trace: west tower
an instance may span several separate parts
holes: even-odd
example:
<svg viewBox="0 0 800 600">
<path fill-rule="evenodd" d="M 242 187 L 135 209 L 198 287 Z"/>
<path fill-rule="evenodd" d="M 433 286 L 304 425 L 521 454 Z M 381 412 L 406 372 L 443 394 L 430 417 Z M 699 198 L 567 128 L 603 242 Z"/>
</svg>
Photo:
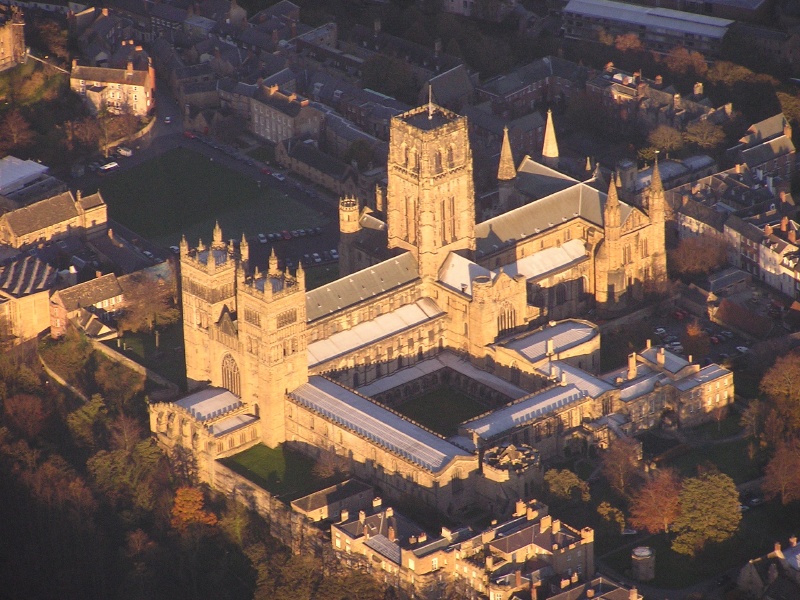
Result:
<svg viewBox="0 0 800 600">
<path fill-rule="evenodd" d="M 472 156 L 469 144 L 466 118 L 431 103 L 392 118 L 388 164 L 387 206 L 388 244 L 390 248 L 401 248 L 412 252 L 418 260 L 420 275 L 424 278 L 435 278 L 442 263 L 450 251 L 462 251 L 469 256 L 475 248 L 475 212 Z"/>
</svg>

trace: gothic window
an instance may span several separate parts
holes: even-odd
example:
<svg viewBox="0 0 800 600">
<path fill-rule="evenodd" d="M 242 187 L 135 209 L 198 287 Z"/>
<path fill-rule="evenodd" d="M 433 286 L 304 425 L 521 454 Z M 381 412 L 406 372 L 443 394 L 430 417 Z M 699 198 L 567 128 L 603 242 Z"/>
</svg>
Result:
<svg viewBox="0 0 800 600">
<path fill-rule="evenodd" d="M 441 151 L 437 150 L 434 155 L 434 170 L 435 174 L 441 173 L 443 169 L 442 166 L 442 156 Z"/>
<path fill-rule="evenodd" d="M 226 354 L 223 359 L 222 368 L 222 386 L 230 391 L 235 395 L 240 396 L 240 376 L 238 367 L 235 360 L 230 354 Z"/>
<path fill-rule="evenodd" d="M 561 283 L 556 286 L 556 293 L 555 291 L 556 296 L 555 301 L 556 305 L 564 304 L 567 300 L 567 289 L 565 284 Z"/>
<path fill-rule="evenodd" d="M 631 249 L 630 245 L 626 244 L 623 248 L 623 264 L 627 264 L 631 262 L 632 261 L 631 256 Z"/>
<path fill-rule="evenodd" d="M 649 257 L 648 239 L 644 237 L 641 241 L 641 256 L 644 257 Z"/>
<path fill-rule="evenodd" d="M 454 155 L 454 150 L 452 145 L 448 146 L 447 157 L 448 167 L 450 168 L 454 168 L 455 164 Z"/>
<path fill-rule="evenodd" d="M 453 474 L 451 479 L 452 489 L 452 494 L 458 494 L 462 492 L 464 488 L 462 476 L 462 473 L 460 469 L 456 469 Z"/>
<path fill-rule="evenodd" d="M 293 310 L 286 311 L 282 313 L 277 316 L 277 328 L 279 329 L 293 323 L 297 321 L 297 312 L 294 308 Z"/>
</svg>

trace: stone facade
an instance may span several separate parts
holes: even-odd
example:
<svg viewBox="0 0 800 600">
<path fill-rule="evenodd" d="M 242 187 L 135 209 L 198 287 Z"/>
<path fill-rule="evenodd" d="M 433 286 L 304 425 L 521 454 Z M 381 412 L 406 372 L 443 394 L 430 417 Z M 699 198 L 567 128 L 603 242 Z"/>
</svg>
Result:
<svg viewBox="0 0 800 600">
<path fill-rule="evenodd" d="M 24 20 L 22 14 L 16 7 L 4 6 L 0 18 L 0 71 L 4 71 L 10 69 L 23 62 L 26 52 L 24 34 Z"/>
</svg>

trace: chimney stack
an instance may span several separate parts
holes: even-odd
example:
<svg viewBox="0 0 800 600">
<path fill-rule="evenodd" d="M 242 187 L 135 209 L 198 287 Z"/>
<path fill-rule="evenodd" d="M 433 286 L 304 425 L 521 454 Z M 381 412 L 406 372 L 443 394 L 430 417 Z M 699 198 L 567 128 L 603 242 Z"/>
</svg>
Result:
<svg viewBox="0 0 800 600">
<path fill-rule="evenodd" d="M 767 236 L 769 236 L 773 234 L 773 228 L 769 224 L 765 224 L 764 229 L 764 234 Z"/>
<path fill-rule="evenodd" d="M 795 244 L 796 244 L 797 239 L 796 238 L 796 232 L 794 229 L 790 229 L 787 234 L 787 238 L 790 243 Z"/>
<path fill-rule="evenodd" d="M 638 600 L 638 591 L 636 587 L 632 588 L 631 589 L 629 593 L 629 599 L 632 600 Z"/>
<path fill-rule="evenodd" d="M 378 496 L 373 499 L 372 504 L 373 508 L 377 509 L 381 507 L 382 503 L 382 499 Z"/>
<path fill-rule="evenodd" d="M 629 381 L 635 379 L 637 375 L 637 362 L 636 360 L 637 356 L 635 352 L 628 355 L 628 363 L 627 378 Z"/>
<path fill-rule="evenodd" d="M 791 536 L 789 539 L 789 541 L 790 547 L 794 547 L 797 546 L 798 538 L 795 536 Z"/>
<path fill-rule="evenodd" d="M 660 347 L 657 352 L 656 359 L 657 359 L 657 363 L 658 365 L 663 367 L 665 364 L 665 351 L 663 347 Z"/>
<path fill-rule="evenodd" d="M 526 514 L 526 504 L 524 500 L 520 499 L 516 500 L 515 508 L 514 517 L 518 517 L 522 516 Z"/>
<path fill-rule="evenodd" d="M 361 510 L 360 512 L 359 510 L 359 521 L 362 525 L 365 524 L 366 515 L 365 511 Z"/>
<path fill-rule="evenodd" d="M 554 350 L 554 341 L 552 338 L 548 338 L 546 342 L 546 354 L 547 356 L 551 356 L 555 353 Z"/>
<path fill-rule="evenodd" d="M 387 536 L 390 542 L 394 542 L 396 541 L 396 537 L 395 528 L 391 526 L 388 529 L 388 534 Z"/>
<path fill-rule="evenodd" d="M 515 587 L 517 588 L 521 587 L 522 583 L 521 578 L 521 570 L 517 569 L 515 573 Z"/>
<path fill-rule="evenodd" d="M 340 515 L 340 520 L 341 522 L 345 522 L 349 520 L 349 510 L 347 509 L 342 509 Z"/>
<path fill-rule="evenodd" d="M 385 510 L 385 514 L 386 518 L 390 518 L 394 516 L 393 507 L 387 507 Z"/>
<path fill-rule="evenodd" d="M 491 572 L 493 568 L 493 556 L 490 554 L 486 556 L 485 562 L 485 566 L 486 570 Z"/>
<path fill-rule="evenodd" d="M 788 228 L 788 223 L 789 221 L 788 216 L 784 215 L 781 219 L 780 226 L 782 232 L 786 232 Z"/>
</svg>

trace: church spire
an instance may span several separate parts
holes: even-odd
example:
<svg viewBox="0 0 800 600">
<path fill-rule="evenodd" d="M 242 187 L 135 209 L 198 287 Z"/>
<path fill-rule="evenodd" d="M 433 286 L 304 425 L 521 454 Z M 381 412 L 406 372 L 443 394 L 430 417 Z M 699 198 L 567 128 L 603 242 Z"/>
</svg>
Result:
<svg viewBox="0 0 800 600">
<path fill-rule="evenodd" d="M 223 236 L 222 230 L 220 226 L 218 221 L 216 221 L 213 233 L 212 243 L 211 247 L 216 249 L 224 247 Z"/>
<path fill-rule="evenodd" d="M 542 154 L 544 164 L 554 169 L 558 168 L 559 158 L 559 153 L 555 130 L 552 115 L 552 111 L 548 108 Z"/>
<path fill-rule="evenodd" d="M 278 259 L 273 246 L 269 257 L 269 261 L 268 272 L 270 276 L 275 276 L 279 273 L 278 266 Z"/>
<path fill-rule="evenodd" d="M 616 183 L 613 179 L 610 183 L 604 210 L 604 225 L 606 229 L 617 227 L 618 228 L 621 224 L 621 218 L 620 205 Z"/>
<path fill-rule="evenodd" d="M 503 139 L 502 143 L 497 177 L 499 181 L 509 181 L 516 178 L 516 171 L 508 134 L 508 128 L 504 127 Z"/>
<path fill-rule="evenodd" d="M 650 192 L 651 195 L 660 193 L 663 194 L 663 183 L 660 174 L 658 163 L 658 152 L 656 152 L 651 181 Z"/>
<path fill-rule="evenodd" d="M 243 231 L 242 236 L 240 243 L 240 257 L 242 262 L 245 263 L 249 262 L 249 245 L 245 235 Z"/>
</svg>

